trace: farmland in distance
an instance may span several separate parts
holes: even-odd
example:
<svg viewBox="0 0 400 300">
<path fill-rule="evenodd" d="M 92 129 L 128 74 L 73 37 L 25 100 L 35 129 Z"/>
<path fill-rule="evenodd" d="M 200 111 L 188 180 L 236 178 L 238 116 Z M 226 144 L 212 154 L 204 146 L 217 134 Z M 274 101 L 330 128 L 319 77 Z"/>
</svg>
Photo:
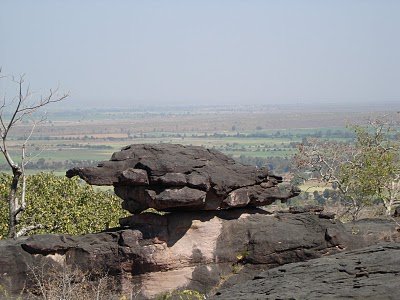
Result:
<svg viewBox="0 0 400 300">
<path fill-rule="evenodd" d="M 216 149 L 244 163 L 260 166 L 266 165 L 276 173 L 283 175 L 290 172 L 290 161 L 296 150 L 298 144 L 308 137 L 317 137 L 340 140 L 344 142 L 351 141 L 353 137 L 345 125 L 363 122 L 372 117 L 391 113 L 384 111 L 384 106 L 380 109 L 364 107 L 357 107 L 341 109 L 327 106 L 317 108 L 291 107 L 240 106 L 236 107 L 228 106 L 194 106 L 190 107 L 156 107 L 136 109 L 118 109 L 62 110 L 49 113 L 47 121 L 38 128 L 27 144 L 28 152 L 31 160 L 28 166 L 29 173 L 44 171 L 50 171 L 60 174 L 65 174 L 65 170 L 74 166 L 93 165 L 102 160 L 108 160 L 112 153 L 129 144 L 140 143 L 177 143 L 187 145 L 196 145 Z M 28 121 L 15 129 L 11 137 L 11 150 L 15 158 L 19 156 L 20 144 L 25 138 L 32 124 Z M 1 170 L 8 170 L 2 157 L 0 161 Z"/>
</svg>

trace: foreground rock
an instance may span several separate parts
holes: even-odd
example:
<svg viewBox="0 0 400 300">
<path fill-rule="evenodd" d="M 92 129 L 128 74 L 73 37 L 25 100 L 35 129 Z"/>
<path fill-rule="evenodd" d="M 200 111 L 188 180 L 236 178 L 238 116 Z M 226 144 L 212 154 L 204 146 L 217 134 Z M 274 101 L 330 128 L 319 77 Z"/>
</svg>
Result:
<svg viewBox="0 0 400 300">
<path fill-rule="evenodd" d="M 117 288 L 127 295 L 139 294 L 138 298 L 149 298 L 176 289 L 194 289 L 204 293 L 213 294 L 219 287 L 227 287 L 250 279 L 262 271 L 279 265 L 316 258 L 326 255 L 362 247 L 370 243 L 375 243 L 381 238 L 374 233 L 368 235 L 368 239 L 362 234 L 353 234 L 342 224 L 332 220 L 321 218 L 316 213 L 280 214 L 269 214 L 260 209 L 237 209 L 221 211 L 172 213 L 163 216 L 147 213 L 123 219 L 121 224 L 131 227 L 102 233 L 80 236 L 58 235 L 44 235 L 14 240 L 0 241 L 0 285 L 16 293 L 25 287 L 29 287 L 29 274 L 32 267 L 46 265 L 55 268 L 63 264 L 78 267 L 83 270 L 101 270 L 116 278 L 118 283 Z M 393 225 L 387 224 L 386 228 L 389 235 L 396 239 L 398 233 L 393 229 Z"/>
<path fill-rule="evenodd" d="M 290 264 L 266 271 L 258 275 L 252 280 L 218 292 L 214 299 L 334 299 L 399 299 L 400 267 L 400 242 L 383 244 L 312 260 L 305 262 Z"/>
<path fill-rule="evenodd" d="M 259 209 L 238 209 L 215 212 L 202 212 L 172 213 L 163 216 L 147 213 L 122 219 L 121 223 L 129 228 L 81 236 L 57 235 L 44 235 L 12 240 L 0 241 L 0 285 L 16 293 L 30 286 L 31 268 L 46 266 L 54 269 L 64 264 L 77 267 L 84 271 L 103 271 L 117 279 L 119 290 L 126 295 L 137 294 L 139 298 L 152 298 L 165 292 L 177 289 L 194 289 L 204 293 L 213 294 L 218 288 L 231 286 L 249 280 L 262 271 L 279 265 L 316 258 L 326 255 L 358 248 L 378 242 L 382 238 L 398 239 L 398 233 L 390 223 L 380 222 L 379 230 L 385 230 L 387 234 L 368 230 L 377 227 L 366 221 L 354 235 L 354 225 L 351 229 L 338 222 L 326 219 L 315 213 L 279 214 L 269 214 Z"/>
<path fill-rule="evenodd" d="M 264 168 L 258 169 L 254 167 L 240 164 L 218 151 L 195 146 L 185 146 L 173 144 L 139 144 L 127 146 L 120 151 L 113 154 L 110 161 L 100 163 L 97 167 L 81 168 L 74 168 L 66 172 L 68 177 L 79 176 L 91 185 L 113 185 L 116 194 L 124 200 L 123 207 L 132 213 L 138 213 L 148 208 L 154 208 L 161 211 L 188 210 L 213 210 L 242 207 L 254 207 L 267 205 L 272 203 L 276 200 L 284 201 L 299 194 L 299 190 L 293 187 L 282 188 L 277 185 L 282 182 L 282 178 L 271 174 Z"/>
</svg>

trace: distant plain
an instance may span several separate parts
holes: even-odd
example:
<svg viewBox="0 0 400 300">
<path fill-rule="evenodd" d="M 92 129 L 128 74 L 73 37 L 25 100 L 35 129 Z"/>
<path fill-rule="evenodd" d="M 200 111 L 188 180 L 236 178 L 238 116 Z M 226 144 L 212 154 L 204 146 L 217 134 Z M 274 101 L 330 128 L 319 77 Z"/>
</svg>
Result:
<svg viewBox="0 0 400 300">
<path fill-rule="evenodd" d="M 64 174 L 66 169 L 72 166 L 94 164 L 98 161 L 109 159 L 112 153 L 129 144 L 140 143 L 177 143 L 187 145 L 196 145 L 219 150 L 235 158 L 246 157 L 267 159 L 277 157 L 290 159 L 296 151 L 297 144 L 307 137 L 319 137 L 346 141 L 352 139 L 351 133 L 346 125 L 362 123 L 373 117 L 391 114 L 396 115 L 395 111 L 384 111 L 388 106 L 365 106 L 341 107 L 325 105 L 320 107 L 286 106 L 256 106 L 224 106 L 156 107 L 136 109 L 115 109 L 61 110 L 51 111 L 47 117 L 47 121 L 39 126 L 28 143 L 28 152 L 32 159 L 28 169 L 30 173 L 41 171 L 52 171 L 58 174 Z M 15 128 L 11 136 L 11 151 L 15 158 L 19 156 L 20 146 L 33 124 L 27 120 L 23 125 Z M 5 161 L 1 157 L 0 162 L 2 171 L 6 171 Z"/>
</svg>

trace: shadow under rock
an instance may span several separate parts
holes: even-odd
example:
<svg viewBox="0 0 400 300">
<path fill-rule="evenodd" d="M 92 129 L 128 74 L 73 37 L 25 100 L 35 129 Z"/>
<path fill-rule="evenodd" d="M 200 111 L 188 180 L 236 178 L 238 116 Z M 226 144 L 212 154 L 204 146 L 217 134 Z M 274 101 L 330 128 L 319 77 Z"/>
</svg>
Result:
<svg viewBox="0 0 400 300">
<path fill-rule="evenodd" d="M 238 208 L 236 209 L 209 211 L 195 211 L 173 212 L 162 215 L 148 212 L 135 215 L 121 219 L 121 225 L 132 229 L 139 230 L 142 234 L 144 239 L 150 239 L 157 238 L 167 243 L 168 247 L 172 246 L 183 237 L 192 226 L 194 220 L 197 220 L 201 222 L 207 222 L 216 217 L 225 220 L 235 220 L 240 218 L 242 214 L 260 214 L 269 215 L 271 213 L 259 208 Z"/>
</svg>

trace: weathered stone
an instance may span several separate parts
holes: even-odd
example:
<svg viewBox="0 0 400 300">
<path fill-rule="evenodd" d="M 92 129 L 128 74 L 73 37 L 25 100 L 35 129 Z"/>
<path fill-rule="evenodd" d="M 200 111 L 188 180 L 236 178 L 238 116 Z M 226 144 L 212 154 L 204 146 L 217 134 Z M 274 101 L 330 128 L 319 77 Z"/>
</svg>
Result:
<svg viewBox="0 0 400 300">
<path fill-rule="evenodd" d="M 89 184 L 103 186 L 118 184 L 120 180 L 120 176 L 121 172 L 131 167 L 131 165 L 135 163 L 131 160 L 124 161 L 110 161 L 102 162 L 98 164 L 97 168 L 75 168 L 71 169 L 66 172 L 66 176 L 70 178 L 74 176 L 78 176 L 87 182 L 91 182 Z"/>
<path fill-rule="evenodd" d="M 321 212 L 325 209 L 324 208 L 323 206 L 313 205 L 308 205 L 304 206 L 293 206 L 289 207 L 289 212 L 294 214 L 297 213 L 314 212 Z"/>
<path fill-rule="evenodd" d="M 325 257 L 314 259 L 307 262 L 294 263 L 272 269 L 257 275 L 253 279 L 218 292 L 212 299 L 341 299 L 399 299 L 398 291 L 400 268 L 400 243 L 388 243 Z"/>
<path fill-rule="evenodd" d="M 243 207 L 247 205 L 250 201 L 250 199 L 248 193 L 249 192 L 244 189 L 240 189 L 233 191 L 229 194 L 227 198 L 222 201 L 230 207 Z"/>
<path fill-rule="evenodd" d="M 127 184 L 139 185 L 147 185 L 149 184 L 149 180 L 147 174 L 148 173 L 144 170 L 129 168 L 127 169 L 122 171 L 120 176 L 119 177 L 119 182 Z"/>
<path fill-rule="evenodd" d="M 195 289 L 205 293 L 211 293 L 217 287 L 228 287 L 252 278 L 262 271 L 279 265 L 306 260 L 357 248 L 376 243 L 383 238 L 384 231 L 391 240 L 399 240 L 399 233 L 395 228 L 397 224 L 381 221 L 375 225 L 372 220 L 354 224 L 348 228 L 339 222 L 320 218 L 313 213 L 292 214 L 288 213 L 270 214 L 262 209 L 233 209 L 235 210 L 179 212 L 162 215 L 144 213 L 122 219 L 121 224 L 130 228 L 120 228 L 105 232 L 80 236 L 60 235 L 41 235 L 15 240 L 0 240 L 0 285 L 17 294 L 24 288 L 29 289 L 29 267 L 49 264 L 55 268 L 63 263 L 73 266 L 77 266 L 83 270 L 102 269 L 115 278 L 119 284 L 118 288 L 128 295 L 140 291 L 138 298 L 154 298 L 158 295 L 179 288 Z M 353 234 L 354 226 L 358 227 L 358 234 Z"/>
<path fill-rule="evenodd" d="M 156 196 L 155 201 L 155 205 L 158 209 L 163 210 L 167 209 L 168 210 L 172 210 L 170 209 L 185 207 L 193 209 L 198 208 L 203 206 L 205 201 L 206 196 L 206 192 L 200 190 L 194 189 L 188 187 L 184 187 L 180 189 L 166 189 Z"/>
<path fill-rule="evenodd" d="M 120 186 L 115 186 L 114 190 L 115 194 L 124 200 L 122 203 L 122 207 L 132 213 L 139 213 L 144 210 L 150 207 L 154 207 L 155 205 L 156 192 L 152 190 L 147 189 L 147 187 L 139 186 L 132 188 L 126 186 L 118 185 Z"/>
<path fill-rule="evenodd" d="M 209 190 L 211 186 L 210 183 L 209 178 L 203 175 L 201 175 L 195 172 L 193 172 L 186 176 L 188 185 L 189 187 L 198 188 L 202 190 L 207 191 Z"/>
<path fill-rule="evenodd" d="M 334 219 L 336 215 L 335 213 L 329 212 L 320 212 L 319 215 L 320 218 L 329 219 Z"/>
<path fill-rule="evenodd" d="M 67 171 L 67 177 L 79 176 L 90 184 L 103 185 L 114 185 L 115 193 L 124 200 L 123 207 L 136 213 L 148 208 L 167 211 L 174 210 L 215 210 L 249 206 L 262 206 L 270 204 L 277 200 L 285 201 L 290 198 L 299 194 L 299 190 L 290 186 L 283 188 L 277 185 L 282 182 L 282 177 L 270 174 L 266 168 L 257 168 L 240 164 L 220 152 L 199 147 L 168 144 L 139 144 L 125 147 L 119 152 L 114 153 L 110 161 L 101 163 L 97 167 L 85 168 L 75 168 Z M 146 190 L 137 188 L 141 186 L 146 186 Z"/>
<path fill-rule="evenodd" d="M 186 175 L 181 173 L 168 173 L 164 175 L 159 177 L 152 177 L 152 184 L 159 184 L 163 186 L 169 187 L 173 187 L 184 186 L 187 184 Z"/>
</svg>

